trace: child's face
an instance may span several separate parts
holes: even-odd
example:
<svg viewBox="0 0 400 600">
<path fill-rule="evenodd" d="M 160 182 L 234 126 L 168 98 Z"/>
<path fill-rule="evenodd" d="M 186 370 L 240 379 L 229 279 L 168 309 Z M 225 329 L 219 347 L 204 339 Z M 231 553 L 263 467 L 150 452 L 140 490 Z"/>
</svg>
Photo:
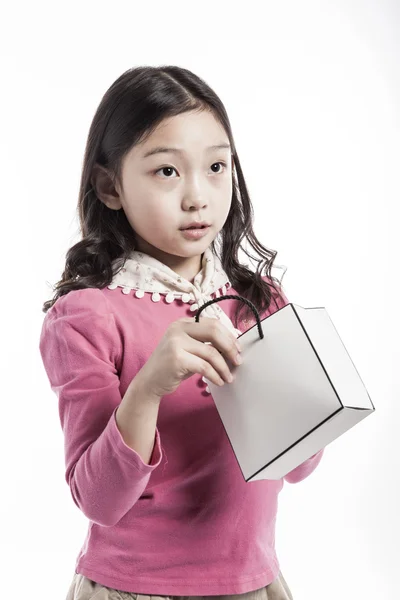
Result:
<svg viewBox="0 0 400 600">
<path fill-rule="evenodd" d="M 136 234 L 137 242 L 135 249 L 150 254 L 190 281 L 194 278 L 201 268 L 201 255 L 221 230 L 229 213 L 232 197 L 232 157 L 230 148 L 207 150 L 208 146 L 230 143 L 223 128 L 208 111 L 181 114 L 165 120 L 159 126 L 145 142 L 132 148 L 122 164 L 123 191 L 119 196 L 120 204 Z M 195 220 L 204 220 L 211 224 L 205 237 L 194 240 L 186 239 L 179 229 Z M 182 148 L 182 153 L 158 153 L 145 158 L 146 153 L 158 146 Z"/>
</svg>

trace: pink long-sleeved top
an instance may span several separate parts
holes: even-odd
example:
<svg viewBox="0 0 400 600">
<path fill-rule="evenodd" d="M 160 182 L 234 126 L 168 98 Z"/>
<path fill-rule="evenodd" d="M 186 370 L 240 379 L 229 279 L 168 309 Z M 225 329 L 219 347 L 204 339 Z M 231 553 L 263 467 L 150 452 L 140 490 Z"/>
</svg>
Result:
<svg viewBox="0 0 400 600">
<path fill-rule="evenodd" d="M 240 594 L 264 587 L 276 578 L 280 569 L 275 549 L 275 531 L 278 495 L 285 482 L 299 483 L 312 473 L 321 460 L 323 449 L 280 480 L 245 481 L 212 398 L 205 390 L 206 386 L 200 375 L 194 375 L 180 384 L 177 390 L 161 400 L 151 461 L 147 465 L 138 453 L 125 443 L 116 424 L 115 413 L 129 384 L 156 347 L 171 321 L 194 314 L 182 300 L 153 302 L 150 292 L 140 298 L 108 287 L 75 290 L 60 298 L 45 315 L 40 338 L 40 352 L 51 387 L 58 399 L 60 421 L 64 437 L 65 477 L 73 500 L 89 521 L 87 534 L 76 560 L 75 571 L 103 585 L 129 592 L 153 595 L 223 595 Z M 281 294 L 265 313 L 260 313 L 261 320 L 286 305 L 288 301 L 281 288 Z M 238 302 L 228 298 L 218 304 L 232 320 Z M 238 328 L 243 332 L 250 327 L 238 322 Z M 231 286 L 228 294 L 238 294 Z"/>
</svg>

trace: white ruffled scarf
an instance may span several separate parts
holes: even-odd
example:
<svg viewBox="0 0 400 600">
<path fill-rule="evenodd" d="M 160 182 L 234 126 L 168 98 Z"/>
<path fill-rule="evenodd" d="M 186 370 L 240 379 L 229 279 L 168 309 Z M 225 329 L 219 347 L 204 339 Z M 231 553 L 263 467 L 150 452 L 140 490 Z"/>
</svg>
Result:
<svg viewBox="0 0 400 600">
<path fill-rule="evenodd" d="M 142 298 L 145 293 L 152 293 L 152 301 L 157 302 L 161 299 L 161 295 L 165 295 L 165 302 L 170 303 L 178 299 L 186 303 L 191 303 L 190 310 L 194 312 L 205 303 L 212 299 L 227 294 L 227 290 L 232 287 L 228 277 L 222 267 L 219 257 L 213 253 L 210 247 L 205 250 L 202 260 L 202 267 L 192 283 L 176 273 L 162 262 L 143 252 L 133 251 L 122 267 L 113 278 L 111 283 L 107 288 L 111 289 L 122 288 L 122 293 L 128 294 L 135 289 L 135 297 Z M 206 308 L 200 313 L 200 317 L 205 316 L 212 318 L 217 318 L 237 337 L 241 334 L 240 330 L 235 328 L 231 320 L 221 306 L 224 302 L 214 303 Z"/>
</svg>

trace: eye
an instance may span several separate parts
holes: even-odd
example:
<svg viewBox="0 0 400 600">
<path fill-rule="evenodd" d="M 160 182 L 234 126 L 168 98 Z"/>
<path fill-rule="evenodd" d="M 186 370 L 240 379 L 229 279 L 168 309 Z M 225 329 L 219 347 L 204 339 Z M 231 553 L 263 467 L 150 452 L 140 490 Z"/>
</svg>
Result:
<svg viewBox="0 0 400 600">
<path fill-rule="evenodd" d="M 153 172 L 154 176 L 155 175 L 161 171 L 167 171 L 165 170 L 172 171 L 176 171 L 173 167 L 169 166 L 165 166 Z M 219 161 L 214 163 L 210 166 L 218 165 L 219 164 L 226 168 L 226 163 L 222 161 Z M 216 174 L 219 174 L 223 172 L 224 171 L 218 171 L 217 173 L 213 172 Z M 161 177 L 164 178 L 172 178 L 170 177 Z"/>
<path fill-rule="evenodd" d="M 212 166 L 217 165 L 219 164 L 224 166 L 225 167 L 226 167 L 226 163 L 225 163 L 221 161 L 217 162 L 216 162 L 211 165 Z M 222 172 L 223 171 L 219 171 L 218 173 Z"/>
</svg>

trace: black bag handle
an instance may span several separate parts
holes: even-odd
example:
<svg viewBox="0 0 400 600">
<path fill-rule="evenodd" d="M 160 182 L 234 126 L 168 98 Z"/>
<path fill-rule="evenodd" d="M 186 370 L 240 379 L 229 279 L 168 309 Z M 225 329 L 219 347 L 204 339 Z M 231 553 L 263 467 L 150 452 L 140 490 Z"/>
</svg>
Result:
<svg viewBox="0 0 400 600">
<path fill-rule="evenodd" d="M 248 305 L 252 309 L 257 321 L 257 325 L 259 333 L 260 339 L 265 338 L 263 333 L 260 318 L 257 309 L 253 303 L 247 299 L 241 296 L 228 294 L 229 295 L 223 295 L 217 298 L 212 299 L 201 306 L 196 313 L 195 318 L 195 322 L 199 322 L 200 313 L 208 306 L 216 302 L 227 299 L 233 299 L 241 301 Z"/>
</svg>

